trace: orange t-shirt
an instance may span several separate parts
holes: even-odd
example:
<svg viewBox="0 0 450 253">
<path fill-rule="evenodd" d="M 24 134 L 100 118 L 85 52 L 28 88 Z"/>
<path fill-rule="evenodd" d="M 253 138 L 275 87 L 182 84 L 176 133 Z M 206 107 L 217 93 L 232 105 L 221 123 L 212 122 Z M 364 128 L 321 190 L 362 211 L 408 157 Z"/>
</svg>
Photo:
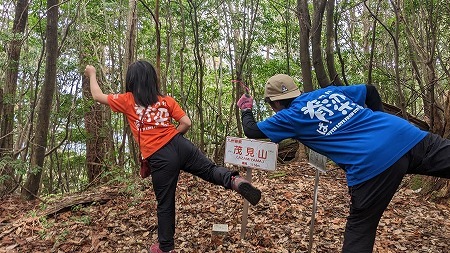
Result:
<svg viewBox="0 0 450 253">
<path fill-rule="evenodd" d="M 150 156 L 171 140 L 179 132 L 172 123 L 172 119 L 179 121 L 185 114 L 185 113 L 176 101 L 172 97 L 168 96 L 160 97 L 158 102 L 146 108 L 137 105 L 131 92 L 129 92 L 122 94 L 108 94 L 108 102 L 111 109 L 115 112 L 120 112 L 125 114 L 136 142 L 139 143 L 138 138 L 139 122 L 141 119 L 144 124 L 141 129 L 140 138 L 140 149 L 143 157 L 146 158 Z"/>
</svg>

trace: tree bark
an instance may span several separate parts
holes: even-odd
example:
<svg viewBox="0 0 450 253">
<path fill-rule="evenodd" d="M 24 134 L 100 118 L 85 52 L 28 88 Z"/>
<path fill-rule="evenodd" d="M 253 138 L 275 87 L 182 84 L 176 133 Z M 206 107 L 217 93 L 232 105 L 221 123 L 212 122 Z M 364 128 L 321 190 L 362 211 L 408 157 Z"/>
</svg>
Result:
<svg viewBox="0 0 450 253">
<path fill-rule="evenodd" d="M 17 86 L 19 62 L 22 44 L 22 37 L 28 18 L 28 0 L 18 0 L 15 9 L 15 16 L 12 31 L 14 37 L 9 44 L 7 51 L 7 65 L 5 73 L 5 79 L 4 88 L 0 90 L 0 112 L 2 116 L 0 123 L 0 159 L 7 157 L 13 158 L 14 134 L 13 136 L 14 122 L 14 109 L 16 92 Z M 0 176 L 5 176 L 5 180 L 0 188 L 0 197 L 14 189 L 15 182 L 14 181 L 15 173 L 9 164 L 2 170 Z"/>
<path fill-rule="evenodd" d="M 166 92 L 172 94 L 173 97 L 174 93 L 174 89 L 173 82 L 171 82 L 170 90 L 169 91 L 168 85 L 168 81 L 169 71 L 172 69 L 171 64 L 172 41 L 173 26 L 172 23 L 171 2 L 171 0 L 168 0 L 167 7 L 166 11 L 167 11 L 167 19 L 168 28 L 166 38 L 166 43 L 165 47 L 166 49 L 165 66 L 165 70 L 161 75 L 161 81 L 162 87 L 166 87 Z"/>
<path fill-rule="evenodd" d="M 373 20 L 372 29 L 371 44 L 370 49 L 370 53 L 368 67 L 368 77 L 367 84 L 372 85 L 373 81 L 372 73 L 373 71 L 373 66 L 375 50 L 376 38 L 377 20 L 375 19 Z M 377 6 L 376 14 L 377 16 L 379 11 L 381 0 L 379 0 Z"/>
<path fill-rule="evenodd" d="M 98 103 L 94 102 L 90 106 L 90 110 L 84 114 L 84 122 L 87 134 L 86 143 L 86 168 L 89 185 L 97 185 L 106 180 L 100 177 L 104 171 L 107 146 L 106 138 L 107 134 L 106 128 L 103 117 L 103 106 Z M 89 100 L 87 101 L 93 101 L 90 91 L 89 84 L 89 79 L 83 76 L 83 96 Z M 99 78 L 99 85 L 102 85 L 101 80 L 104 78 Z"/>
<path fill-rule="evenodd" d="M 398 45 L 400 34 L 399 36 L 400 30 L 400 26 L 399 1 L 397 0 L 397 3 L 395 3 L 391 0 L 391 3 L 393 6 L 396 19 L 395 26 L 395 34 L 394 38 L 393 36 L 395 53 L 394 58 L 394 66 L 396 82 L 398 101 L 399 106 L 402 110 L 402 114 L 405 119 L 407 119 L 408 115 L 407 115 L 405 99 L 402 88 L 401 87 L 400 75 L 399 64 L 399 45 Z"/>
<path fill-rule="evenodd" d="M 44 164 L 45 152 L 47 145 L 47 140 L 53 97 L 56 87 L 56 66 L 58 55 L 58 0 L 48 0 L 47 3 L 46 49 L 47 54 L 46 59 L 46 67 L 44 84 L 41 93 L 41 99 L 38 106 L 38 116 L 35 135 L 35 143 L 32 148 L 31 165 L 36 171 L 29 172 L 25 185 L 21 192 L 23 199 L 32 200 L 36 198 L 38 194 Z"/>
<path fill-rule="evenodd" d="M 310 54 L 309 47 L 310 35 L 311 23 L 310 16 L 308 8 L 307 0 L 297 0 L 297 17 L 299 22 L 300 32 L 300 58 L 302 74 L 303 84 L 303 89 L 305 92 L 312 91 L 313 89 Z"/>
<path fill-rule="evenodd" d="M 187 96 L 185 95 L 184 86 L 184 76 L 185 70 L 184 57 L 184 53 L 186 46 L 186 26 L 185 19 L 183 18 L 181 20 L 181 47 L 179 51 L 180 57 L 180 79 L 179 83 L 180 87 L 180 92 L 181 102 L 182 106 L 186 106 L 187 102 L 186 104 Z M 184 17 L 184 8 L 180 8 L 180 13 L 182 17 Z M 184 0 L 179 0 L 179 5 L 182 6 L 182 1 Z"/>
<path fill-rule="evenodd" d="M 192 0 L 188 0 L 191 10 L 190 18 L 193 29 L 194 42 L 195 70 L 195 74 L 197 89 L 196 98 L 196 104 L 198 112 L 199 126 L 200 133 L 199 134 L 199 144 L 198 142 L 199 149 L 205 152 L 205 142 L 204 138 L 205 134 L 205 127 L 204 112 L 203 103 L 204 81 L 204 62 L 203 55 L 200 44 L 200 32 L 198 14 L 198 7 L 199 5 Z"/>
<path fill-rule="evenodd" d="M 156 37 L 156 70 L 158 78 L 161 78 L 161 37 L 159 12 L 160 6 L 160 2 L 159 0 L 155 0 L 155 17 Z M 163 83 L 161 89 L 163 93 L 167 93 L 167 88 L 165 84 L 166 83 Z"/>
<path fill-rule="evenodd" d="M 334 44 L 335 38 L 334 25 L 335 27 L 334 18 L 334 8 L 335 0 L 328 0 L 327 4 L 326 27 L 326 59 L 327 67 L 329 75 L 332 80 L 333 85 L 339 85 L 339 86 L 343 85 L 339 77 L 335 66 L 334 55 Z"/>
<path fill-rule="evenodd" d="M 330 80 L 325 69 L 322 54 L 321 38 L 322 34 L 322 22 L 327 0 L 318 0 L 314 2 L 314 7 L 313 20 L 311 30 L 312 59 L 314 68 L 318 82 L 321 87 L 325 87 L 330 84 Z"/>
<path fill-rule="evenodd" d="M 125 62 L 123 72 L 123 88 L 125 91 L 125 83 L 128 66 L 136 60 L 135 50 L 136 50 L 137 24 L 137 5 L 136 0 L 129 0 L 129 7 L 127 19 L 127 25 L 126 44 L 124 60 Z M 124 131 L 123 135 L 127 137 L 123 139 L 122 146 L 123 147 L 127 141 L 130 152 L 130 156 L 134 161 L 137 165 L 139 161 L 138 152 L 136 152 L 139 148 L 134 140 L 130 127 L 128 123 L 125 115 L 123 115 L 122 119 L 124 122 Z M 124 148 L 122 152 L 124 152 Z"/>
</svg>

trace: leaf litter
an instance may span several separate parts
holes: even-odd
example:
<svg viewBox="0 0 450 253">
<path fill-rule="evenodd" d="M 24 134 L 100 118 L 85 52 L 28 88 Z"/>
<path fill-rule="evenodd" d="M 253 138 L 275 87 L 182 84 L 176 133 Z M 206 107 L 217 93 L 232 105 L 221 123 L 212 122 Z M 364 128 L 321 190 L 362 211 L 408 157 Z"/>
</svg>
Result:
<svg viewBox="0 0 450 253">
<path fill-rule="evenodd" d="M 249 208 L 247 230 L 244 239 L 240 240 L 243 199 L 235 192 L 213 185 L 186 173 L 181 173 L 178 185 L 176 201 L 176 224 L 175 243 L 177 252 L 308 252 L 314 188 L 315 171 L 307 162 L 302 161 L 279 165 L 276 172 L 253 170 L 253 182 L 263 193 L 260 203 Z M 0 210 L 0 253 L 31 252 L 133 252 L 142 253 L 147 252 L 149 245 L 157 241 L 156 201 L 149 180 L 136 179 L 134 190 L 125 191 L 126 185 L 95 189 L 94 193 L 103 193 L 101 202 L 96 202 L 93 193 L 78 193 L 76 205 L 66 208 L 60 205 L 72 196 L 67 195 L 44 208 L 37 202 L 22 201 L 17 195 L 2 199 Z M 385 212 L 379 224 L 374 250 L 375 253 L 405 252 L 411 253 L 428 252 L 448 252 L 450 240 L 450 205 L 426 200 L 406 186 L 401 186 Z M 341 170 L 332 168 L 326 174 L 320 174 L 317 209 L 313 233 L 312 252 L 340 252 L 349 202 L 345 177 Z M 212 240 L 212 228 L 214 224 L 228 224 L 228 231 L 219 242 Z M 89 196 L 89 202 L 83 203 L 80 199 L 80 194 Z M 245 174 L 246 169 L 240 168 L 241 174 Z"/>
</svg>

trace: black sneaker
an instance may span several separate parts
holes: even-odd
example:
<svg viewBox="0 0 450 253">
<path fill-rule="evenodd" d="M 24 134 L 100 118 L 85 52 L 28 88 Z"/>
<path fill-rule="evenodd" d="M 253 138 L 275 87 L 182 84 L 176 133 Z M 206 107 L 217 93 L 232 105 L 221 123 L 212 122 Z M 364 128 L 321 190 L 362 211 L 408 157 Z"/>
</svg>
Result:
<svg viewBox="0 0 450 253">
<path fill-rule="evenodd" d="M 261 198 L 261 191 L 251 185 L 251 183 L 244 178 L 243 178 L 239 176 L 233 176 L 232 179 L 231 183 L 232 189 L 239 193 L 241 195 L 253 205 L 257 204 Z"/>
</svg>

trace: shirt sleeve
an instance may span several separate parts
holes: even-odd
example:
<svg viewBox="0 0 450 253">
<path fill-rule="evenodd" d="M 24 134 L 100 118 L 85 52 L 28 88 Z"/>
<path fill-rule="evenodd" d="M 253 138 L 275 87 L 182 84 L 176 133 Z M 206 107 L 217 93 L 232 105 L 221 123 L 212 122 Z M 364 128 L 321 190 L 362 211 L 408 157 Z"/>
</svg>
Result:
<svg viewBox="0 0 450 253">
<path fill-rule="evenodd" d="M 360 84 L 358 85 L 344 86 L 340 86 L 344 94 L 358 104 L 362 106 L 366 106 L 370 109 L 374 111 L 384 111 L 380 95 L 376 89 L 373 85 Z"/>
<path fill-rule="evenodd" d="M 366 86 L 365 84 L 359 84 L 357 85 L 343 86 L 339 86 L 339 87 L 343 93 L 353 101 L 359 105 L 361 106 L 365 106 L 366 96 L 367 91 Z"/>
<path fill-rule="evenodd" d="M 366 85 L 366 87 L 367 93 L 365 102 L 368 108 L 372 109 L 374 111 L 384 111 L 383 104 L 380 96 L 375 86 L 371 85 Z"/>
<path fill-rule="evenodd" d="M 109 94 L 108 97 L 108 103 L 113 112 L 118 112 L 125 113 L 127 108 L 129 107 L 128 104 L 130 101 L 130 97 L 129 99 L 130 93 L 126 93 L 124 94 Z"/>
<path fill-rule="evenodd" d="M 178 121 L 184 116 L 186 115 L 186 114 L 179 104 L 178 104 L 174 98 L 167 96 L 168 100 L 169 104 L 170 102 L 170 106 L 169 108 L 171 117 L 175 120 Z"/>
<path fill-rule="evenodd" d="M 241 111 L 243 129 L 246 137 L 256 139 L 260 139 L 267 138 L 267 137 L 259 128 L 256 121 L 255 122 L 254 116 L 252 110 L 243 110 L 245 111 Z"/>
<path fill-rule="evenodd" d="M 257 123 L 258 128 L 273 142 L 278 143 L 285 139 L 291 138 L 295 138 L 296 134 L 294 127 L 289 119 L 289 111 L 287 108 L 276 113 L 274 116 L 270 117 L 263 121 Z"/>
</svg>

